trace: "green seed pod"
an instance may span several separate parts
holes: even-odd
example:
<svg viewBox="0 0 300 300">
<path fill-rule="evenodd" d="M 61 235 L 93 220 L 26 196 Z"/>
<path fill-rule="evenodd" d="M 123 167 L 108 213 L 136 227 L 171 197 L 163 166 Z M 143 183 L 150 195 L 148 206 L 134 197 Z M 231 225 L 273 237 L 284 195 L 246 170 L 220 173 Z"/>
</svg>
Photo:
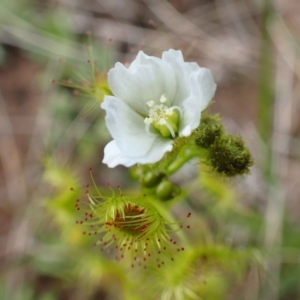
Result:
<svg viewBox="0 0 300 300">
<path fill-rule="evenodd" d="M 172 199 L 180 194 L 180 187 L 177 185 L 166 179 L 166 180 L 161 181 L 159 185 L 157 186 L 156 191 L 156 195 L 162 200 L 167 201 Z"/>
<path fill-rule="evenodd" d="M 129 173 L 132 179 L 134 180 L 138 180 L 142 177 L 143 173 L 143 167 L 137 165 L 130 168 Z"/>
<path fill-rule="evenodd" d="M 203 116 L 199 127 L 198 127 L 196 132 L 197 134 L 196 140 L 196 144 L 206 149 L 208 148 L 214 143 L 215 139 L 219 138 L 223 133 L 224 132 L 224 128 L 222 124 L 218 115 L 211 116 L 207 115 Z"/>
<path fill-rule="evenodd" d="M 157 186 L 161 181 L 165 174 L 152 171 L 149 171 L 147 172 L 141 176 L 141 184 L 144 186 L 149 188 Z"/>
<path fill-rule="evenodd" d="M 253 164 L 253 160 L 251 155 L 249 151 L 245 145 L 243 139 L 239 136 L 225 135 L 225 134 L 220 137 L 211 145 L 210 150 L 210 162 L 213 168 L 218 172 L 230 177 L 231 176 L 240 175 L 249 173 L 249 169 Z"/>
</svg>

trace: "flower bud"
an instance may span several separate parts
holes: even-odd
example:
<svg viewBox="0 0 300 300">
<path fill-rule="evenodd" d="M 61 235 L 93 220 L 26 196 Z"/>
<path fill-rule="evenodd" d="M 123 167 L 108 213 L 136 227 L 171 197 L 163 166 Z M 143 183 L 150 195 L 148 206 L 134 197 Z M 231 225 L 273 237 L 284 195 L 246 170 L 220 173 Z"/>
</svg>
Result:
<svg viewBox="0 0 300 300">
<path fill-rule="evenodd" d="M 210 162 L 212 166 L 217 172 L 222 173 L 227 176 L 232 176 L 245 174 L 249 172 L 249 167 L 253 166 L 253 160 L 251 155 L 249 151 L 245 145 L 243 140 L 240 136 L 224 135 L 219 138 L 211 145 L 210 152 Z"/>
<path fill-rule="evenodd" d="M 131 168 L 130 168 L 129 172 L 130 176 L 133 180 L 138 180 L 142 177 L 143 173 L 143 167 L 139 165 L 136 165 Z"/>
<path fill-rule="evenodd" d="M 209 116 L 207 115 L 202 118 L 200 125 L 197 130 L 197 133 L 196 144 L 204 148 L 209 148 L 214 142 L 216 138 L 220 137 L 223 133 L 224 129 L 222 125 L 218 115 L 213 116 Z"/>
<path fill-rule="evenodd" d="M 142 185 L 149 188 L 154 187 L 160 183 L 162 179 L 165 175 L 166 174 L 150 171 L 149 171 L 142 175 L 141 180 Z"/>
<path fill-rule="evenodd" d="M 178 185 L 176 185 L 170 181 L 168 180 L 164 180 L 160 182 L 156 189 L 156 195 L 162 200 L 166 201 L 170 200 L 174 198 L 180 194 L 180 189 Z"/>
</svg>

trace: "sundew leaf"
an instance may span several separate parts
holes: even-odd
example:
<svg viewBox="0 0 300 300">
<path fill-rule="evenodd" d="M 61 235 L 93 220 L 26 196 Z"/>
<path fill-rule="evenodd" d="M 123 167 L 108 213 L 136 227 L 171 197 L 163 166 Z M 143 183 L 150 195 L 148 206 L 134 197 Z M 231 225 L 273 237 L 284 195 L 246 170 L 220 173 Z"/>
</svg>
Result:
<svg viewBox="0 0 300 300">
<path fill-rule="evenodd" d="M 46 207 L 53 211 L 60 212 L 63 216 L 68 217 L 74 216 L 74 204 L 76 200 L 80 195 L 82 193 L 82 189 L 76 177 L 66 168 L 60 167 L 48 159 L 45 164 L 44 180 L 50 184 L 55 190 L 55 196 L 49 198 L 45 203 Z"/>
</svg>

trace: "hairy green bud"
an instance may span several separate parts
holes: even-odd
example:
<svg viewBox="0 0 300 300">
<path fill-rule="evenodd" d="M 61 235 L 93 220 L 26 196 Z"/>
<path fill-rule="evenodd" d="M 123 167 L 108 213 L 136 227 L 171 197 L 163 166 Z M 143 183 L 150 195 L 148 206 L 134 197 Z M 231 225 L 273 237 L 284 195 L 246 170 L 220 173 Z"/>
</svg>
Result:
<svg viewBox="0 0 300 300">
<path fill-rule="evenodd" d="M 225 134 L 220 137 L 216 139 L 210 148 L 210 163 L 214 169 L 218 172 L 223 174 L 227 176 L 232 176 L 245 174 L 249 173 L 249 167 L 253 166 L 253 161 L 252 157 L 241 136 L 234 136 Z"/>
<path fill-rule="evenodd" d="M 221 136 L 224 132 L 224 128 L 222 124 L 218 115 L 211 116 L 207 115 L 206 115 L 202 117 L 202 119 L 200 125 L 196 130 L 196 144 L 206 149 L 210 147 L 214 142 L 215 140 Z"/>
<path fill-rule="evenodd" d="M 174 198 L 180 194 L 180 190 L 179 186 L 166 179 L 162 181 L 161 181 L 159 185 L 157 186 L 156 191 L 156 195 L 162 200 L 166 201 L 170 200 Z"/>
</svg>

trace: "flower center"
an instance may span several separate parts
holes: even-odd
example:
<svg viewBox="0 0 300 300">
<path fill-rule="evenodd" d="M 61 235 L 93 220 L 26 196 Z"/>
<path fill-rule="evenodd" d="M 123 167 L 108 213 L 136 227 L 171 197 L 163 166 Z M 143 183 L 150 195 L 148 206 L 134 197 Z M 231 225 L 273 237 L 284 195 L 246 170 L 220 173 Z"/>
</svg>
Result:
<svg viewBox="0 0 300 300">
<path fill-rule="evenodd" d="M 144 119 L 146 130 L 149 133 L 150 124 L 151 125 L 160 132 L 163 137 L 170 137 L 175 138 L 177 131 L 178 133 L 179 118 L 182 113 L 181 109 L 177 106 L 168 107 L 163 103 L 167 103 L 167 99 L 164 94 L 159 99 L 160 104 L 156 104 L 153 100 L 147 102 L 147 106 L 149 107 L 149 116 Z"/>
<path fill-rule="evenodd" d="M 128 235 L 133 236 L 138 236 L 140 235 L 147 230 L 147 228 L 150 224 L 148 219 L 147 221 L 147 217 L 144 213 L 145 209 L 141 208 L 137 205 L 132 206 L 129 202 L 125 207 L 124 210 L 124 214 L 123 214 L 118 211 L 113 222 L 106 222 L 106 225 L 115 227 L 122 231 Z"/>
</svg>

